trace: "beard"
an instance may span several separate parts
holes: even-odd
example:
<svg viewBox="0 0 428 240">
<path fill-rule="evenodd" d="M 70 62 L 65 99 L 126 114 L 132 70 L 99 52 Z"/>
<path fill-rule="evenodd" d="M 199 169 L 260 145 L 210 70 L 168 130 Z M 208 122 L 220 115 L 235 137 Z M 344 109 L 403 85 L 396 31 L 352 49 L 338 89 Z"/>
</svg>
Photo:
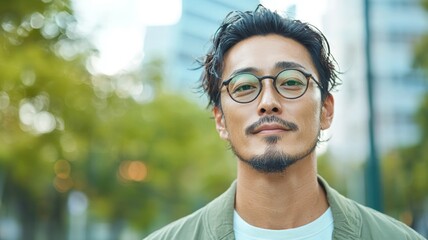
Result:
<svg viewBox="0 0 428 240">
<path fill-rule="evenodd" d="M 314 152 L 319 141 L 319 138 L 321 131 L 320 127 L 317 134 L 307 148 L 300 152 L 293 155 L 279 150 L 276 146 L 281 139 L 281 137 L 276 135 L 268 136 L 263 139 L 267 145 L 264 153 L 247 158 L 244 158 L 239 152 L 232 142 L 229 140 L 230 147 L 233 152 L 238 158 L 241 161 L 247 164 L 257 171 L 264 173 L 283 173 L 287 168 L 300 160 L 305 158 L 313 152 Z M 264 123 L 276 123 L 282 125 L 285 129 L 289 129 L 291 131 L 299 131 L 298 125 L 292 122 L 286 121 L 274 116 L 265 116 L 260 119 L 246 128 L 245 133 L 248 137 L 252 135 L 257 127 Z"/>
<path fill-rule="evenodd" d="M 264 173 L 280 173 L 284 172 L 287 168 L 302 159 L 303 159 L 313 152 L 314 152 L 318 142 L 318 137 L 314 140 L 308 148 L 301 152 L 293 155 L 283 152 L 279 150 L 274 146 L 280 138 L 276 136 L 265 137 L 265 140 L 268 145 L 264 153 L 259 155 L 254 156 L 249 158 L 244 158 L 237 150 L 231 142 L 230 143 L 232 150 L 239 160 L 247 164 L 257 171 Z"/>
</svg>

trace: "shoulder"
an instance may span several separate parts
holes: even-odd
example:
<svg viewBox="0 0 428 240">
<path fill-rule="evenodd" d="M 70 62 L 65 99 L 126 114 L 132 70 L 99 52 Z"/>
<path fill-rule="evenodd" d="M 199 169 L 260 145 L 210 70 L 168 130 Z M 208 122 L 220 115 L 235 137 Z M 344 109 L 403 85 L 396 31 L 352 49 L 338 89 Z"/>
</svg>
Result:
<svg viewBox="0 0 428 240">
<path fill-rule="evenodd" d="M 387 215 L 360 204 L 355 201 L 345 197 L 329 186 L 325 180 L 319 177 L 319 181 L 326 191 L 329 204 L 333 213 L 334 225 L 334 233 L 335 239 L 406 239 L 424 239 L 422 236 L 405 224 Z"/>
<path fill-rule="evenodd" d="M 191 214 L 167 225 L 164 227 L 154 232 L 144 239 L 147 240 L 158 239 L 184 239 L 188 240 L 197 239 L 230 239 L 233 234 L 233 213 L 236 187 L 236 183 L 234 182 L 227 191 L 222 194 L 202 208 Z"/>
<path fill-rule="evenodd" d="M 360 204 L 355 201 L 345 197 L 336 192 L 335 198 L 340 207 L 341 213 L 344 217 L 339 217 L 342 219 L 346 218 L 349 227 L 351 224 L 356 236 L 360 236 L 363 239 L 410 239 L 425 239 L 410 227 L 403 223 L 385 214 Z"/>
<path fill-rule="evenodd" d="M 164 240 L 171 239 L 197 239 L 203 232 L 203 221 L 202 221 L 204 213 L 206 207 L 204 207 L 187 216 L 177 220 L 169 224 L 147 236 L 144 240 L 150 240 L 154 239 L 159 240 L 166 239 Z"/>
<path fill-rule="evenodd" d="M 411 228 L 405 224 L 387 215 L 370 208 L 354 202 L 353 203 L 356 207 L 361 215 L 361 218 L 363 223 L 362 227 L 362 231 L 363 235 L 378 236 L 386 237 L 390 239 L 425 239 Z"/>
</svg>

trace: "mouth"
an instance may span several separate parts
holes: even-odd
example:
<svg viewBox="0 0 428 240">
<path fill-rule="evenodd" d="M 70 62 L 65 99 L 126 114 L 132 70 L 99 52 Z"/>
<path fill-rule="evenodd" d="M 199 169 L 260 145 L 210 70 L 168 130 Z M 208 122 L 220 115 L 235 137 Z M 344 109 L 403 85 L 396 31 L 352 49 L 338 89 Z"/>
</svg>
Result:
<svg viewBox="0 0 428 240">
<path fill-rule="evenodd" d="M 244 130 L 247 135 L 260 134 L 278 134 L 292 131 L 296 131 L 299 129 L 297 125 L 297 124 L 294 123 L 289 121 L 284 120 L 276 116 L 266 116 L 261 118 L 256 122 L 252 124 Z"/>
<path fill-rule="evenodd" d="M 290 131 L 292 130 L 279 124 L 264 124 L 260 126 L 256 128 L 255 128 L 252 134 L 277 134 Z"/>
</svg>

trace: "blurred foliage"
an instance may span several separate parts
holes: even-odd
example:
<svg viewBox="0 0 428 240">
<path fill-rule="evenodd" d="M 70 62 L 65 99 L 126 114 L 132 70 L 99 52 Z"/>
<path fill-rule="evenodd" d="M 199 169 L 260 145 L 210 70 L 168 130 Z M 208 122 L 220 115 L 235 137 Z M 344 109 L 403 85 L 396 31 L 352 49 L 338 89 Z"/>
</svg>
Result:
<svg viewBox="0 0 428 240">
<path fill-rule="evenodd" d="M 85 64 L 90 56 L 96 53 L 91 46 L 76 30 L 77 23 L 67 0 L 7 0 L 0 3 L 0 147 L 0 217 L 14 217 L 21 225 L 23 239 L 33 239 L 37 236 L 43 236 L 47 239 L 65 239 L 69 213 L 67 209 L 68 194 L 75 191 L 83 192 L 89 199 L 88 219 L 95 221 L 109 222 L 112 226 L 111 239 L 117 239 L 124 221 L 139 231 L 149 231 L 199 208 L 228 187 L 235 174 L 235 162 L 223 143 L 219 139 L 209 112 L 179 95 L 163 91 L 163 66 L 161 60 L 156 59 L 146 64 L 139 72 L 125 73 L 115 76 L 92 76 L 86 68 Z"/>
<path fill-rule="evenodd" d="M 400 148 L 392 151 L 385 156 L 382 162 L 385 208 L 389 214 L 394 216 L 411 225 L 415 219 L 419 217 L 427 211 L 426 206 L 428 199 L 428 175 L 426 172 L 428 168 L 428 92 L 423 97 L 420 105 L 415 117 L 415 121 L 420 130 L 420 139 L 418 143 L 412 146 Z M 428 75 L 428 31 L 416 45 L 414 49 L 414 65 L 423 71 L 427 77 Z M 422 4 L 428 12 L 428 0 L 422 0 Z"/>
<path fill-rule="evenodd" d="M 428 200 L 428 175 L 425 173 L 428 168 L 428 94 L 426 94 L 416 115 L 416 120 L 421 130 L 421 138 L 418 144 L 394 150 L 385 156 L 382 162 L 384 191 L 385 203 L 385 208 L 388 213 L 411 225 L 414 220 L 422 215 L 426 210 L 426 203 Z"/>
<path fill-rule="evenodd" d="M 338 166 L 338 164 L 337 159 L 334 159 L 329 151 L 327 151 L 327 152 L 317 157 L 317 166 L 318 174 L 324 178 L 328 183 L 330 186 L 334 188 L 342 194 L 346 196 L 347 195 L 346 182 L 346 176 L 341 175 L 346 171 L 341 170 L 337 169 L 344 166 Z M 348 168 L 351 166 L 347 166 Z M 326 143 L 321 143 L 324 144 Z"/>
<path fill-rule="evenodd" d="M 43 12 L 46 8 L 47 4 L 46 6 L 45 2 L 51 2 L 49 1 L 36 1 L 14 0 L 3 0 L 1 5 L 0 6 L 0 15 L 7 18 L 12 20 L 15 22 L 21 22 L 21 20 L 36 12 Z M 68 2 L 64 2 L 65 5 Z"/>
<path fill-rule="evenodd" d="M 414 50 L 414 65 L 417 67 L 424 69 L 428 77 L 428 53 L 427 55 L 428 49 L 428 31 L 417 43 Z M 428 13 L 428 0 L 421 0 L 421 4 Z"/>
<path fill-rule="evenodd" d="M 428 12 L 428 0 L 421 0 L 421 4 Z"/>
</svg>

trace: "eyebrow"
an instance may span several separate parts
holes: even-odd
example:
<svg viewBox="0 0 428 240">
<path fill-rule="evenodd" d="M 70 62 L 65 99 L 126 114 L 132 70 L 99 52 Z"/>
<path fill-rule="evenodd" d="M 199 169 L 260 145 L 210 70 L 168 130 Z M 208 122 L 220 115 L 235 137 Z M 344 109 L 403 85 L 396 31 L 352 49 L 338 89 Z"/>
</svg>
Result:
<svg viewBox="0 0 428 240">
<path fill-rule="evenodd" d="M 306 69 L 300 64 L 295 62 L 285 61 L 280 61 L 282 62 L 277 62 L 275 65 L 275 69 L 292 69 L 290 68 Z"/>
<path fill-rule="evenodd" d="M 300 64 L 295 62 L 285 61 L 281 61 L 276 63 L 275 62 L 274 69 L 278 70 L 289 69 L 298 69 L 307 70 Z M 262 71 L 258 68 L 254 67 L 244 67 L 246 68 L 235 69 L 237 70 L 233 71 L 229 77 L 229 78 L 234 76 L 240 73 L 254 73 Z"/>
</svg>

